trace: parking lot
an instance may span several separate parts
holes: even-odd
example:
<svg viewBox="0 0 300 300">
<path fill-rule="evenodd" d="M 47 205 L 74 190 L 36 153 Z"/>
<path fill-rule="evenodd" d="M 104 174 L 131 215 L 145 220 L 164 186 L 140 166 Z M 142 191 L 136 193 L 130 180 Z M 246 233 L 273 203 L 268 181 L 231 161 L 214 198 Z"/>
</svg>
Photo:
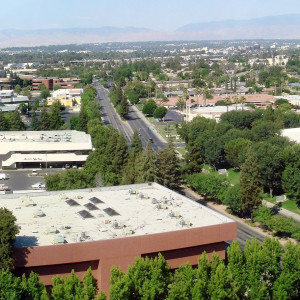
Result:
<svg viewBox="0 0 300 300">
<path fill-rule="evenodd" d="M 0 184 L 3 184 L 8 187 L 10 191 L 14 192 L 15 191 L 21 191 L 32 190 L 32 185 L 36 184 L 37 183 L 45 183 L 44 179 L 44 175 L 46 175 L 46 170 L 44 169 L 34 169 L 37 171 L 37 175 L 32 175 L 32 169 L 28 170 L 28 169 L 24 170 L 6 170 L 0 171 L 3 175 L 3 173 L 7 175 L 7 179 L 4 179 L 0 180 Z M 47 174 L 52 174 L 56 172 L 62 171 L 64 169 L 58 168 L 48 168 L 47 170 Z"/>
</svg>

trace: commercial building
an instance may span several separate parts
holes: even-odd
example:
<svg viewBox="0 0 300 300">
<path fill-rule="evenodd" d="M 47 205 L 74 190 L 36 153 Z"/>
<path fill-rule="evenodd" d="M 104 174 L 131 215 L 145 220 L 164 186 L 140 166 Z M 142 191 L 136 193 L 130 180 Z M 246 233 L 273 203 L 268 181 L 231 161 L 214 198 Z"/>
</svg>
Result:
<svg viewBox="0 0 300 300">
<path fill-rule="evenodd" d="M 0 168 L 46 167 L 55 166 L 62 166 L 66 163 L 73 163 L 78 165 L 82 165 L 86 161 L 88 154 L 92 149 L 92 144 L 90 135 L 82 132 L 71 130 L 65 130 L 61 131 L 4 131 L 0 132 Z"/>
<path fill-rule="evenodd" d="M 29 100 L 27 96 L 19 95 L 15 95 L 13 90 L 1 90 L 0 93 L 0 103 L 3 104 L 10 104 L 17 103 L 28 102 Z"/>
<path fill-rule="evenodd" d="M 39 77 L 41 78 L 36 78 L 32 79 L 32 84 L 33 90 L 38 90 L 41 83 L 45 85 L 49 90 L 53 90 L 53 89 L 56 85 L 60 85 L 62 89 L 70 89 L 74 88 L 75 84 L 81 83 L 79 78 L 57 78 Z"/>
<path fill-rule="evenodd" d="M 53 91 L 52 96 L 47 98 L 47 104 L 50 105 L 55 101 L 60 101 L 60 103 L 67 107 L 71 107 L 82 104 L 81 103 L 81 94 L 83 93 L 83 89 L 58 89 L 60 90 Z"/>
<path fill-rule="evenodd" d="M 72 269 L 81 277 L 90 266 L 94 276 L 98 281 L 99 288 L 105 291 L 109 289 L 110 268 L 115 264 L 124 270 L 138 257 L 153 256 L 162 253 L 172 268 L 177 268 L 182 264 L 188 262 L 192 265 L 197 265 L 197 260 L 203 251 L 207 252 L 210 257 L 215 250 L 224 260 L 225 256 L 225 242 L 237 238 L 237 227 L 234 221 L 218 213 L 156 183 L 143 184 L 68 191 L 34 193 L 24 196 L 15 194 L 3 195 L 0 201 L 0 205 L 11 210 L 16 217 L 20 230 L 15 245 L 14 253 L 16 270 L 17 274 L 26 273 L 33 271 L 39 274 L 42 281 L 47 285 L 51 285 L 51 278 L 57 274 L 64 276 L 69 274 Z"/>
</svg>

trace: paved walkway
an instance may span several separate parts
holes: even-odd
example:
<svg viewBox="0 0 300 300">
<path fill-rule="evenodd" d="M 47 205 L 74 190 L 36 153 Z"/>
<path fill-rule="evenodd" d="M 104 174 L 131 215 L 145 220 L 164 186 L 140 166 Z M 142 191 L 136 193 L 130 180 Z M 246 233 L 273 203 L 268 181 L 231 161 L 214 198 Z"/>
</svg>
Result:
<svg viewBox="0 0 300 300">
<path fill-rule="evenodd" d="M 205 201 L 207 207 L 213 208 L 214 209 L 234 220 L 238 223 L 244 224 L 244 225 L 262 235 L 266 237 L 270 237 L 273 238 L 271 232 L 266 231 L 261 228 L 257 226 L 250 226 L 246 219 L 243 219 L 228 213 L 226 210 L 228 206 L 221 204 L 217 204 L 213 202 L 209 201 L 207 202 Z M 188 188 L 186 188 L 189 194 L 196 198 L 200 199 L 204 199 L 201 196 L 194 191 Z M 282 245 L 286 244 L 288 242 L 286 241 L 291 241 L 295 244 L 297 242 L 293 239 L 289 238 L 285 239 L 277 237 Z M 290 213 L 292 212 L 287 211 Z"/>
<path fill-rule="evenodd" d="M 286 209 L 280 207 L 276 205 L 265 200 L 263 200 L 263 205 L 269 208 L 274 208 L 278 211 L 278 215 L 279 214 L 286 217 L 290 217 L 294 219 L 295 221 L 300 223 L 300 215 L 292 212 Z"/>
</svg>

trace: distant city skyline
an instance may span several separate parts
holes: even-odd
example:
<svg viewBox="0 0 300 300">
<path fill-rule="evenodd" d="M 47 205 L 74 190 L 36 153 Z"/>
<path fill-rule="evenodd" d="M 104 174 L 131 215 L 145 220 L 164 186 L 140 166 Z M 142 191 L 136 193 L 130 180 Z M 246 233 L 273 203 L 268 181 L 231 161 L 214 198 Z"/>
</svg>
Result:
<svg viewBox="0 0 300 300">
<path fill-rule="evenodd" d="M 46 2 L 37 0 L 30 0 L 24 1 L 20 0 L 18 1 L 1 3 L 1 19 L 0 30 L 9 29 L 29 29 L 34 30 L 39 29 L 62 28 L 93 28 L 106 26 L 123 27 L 136 27 L 170 31 L 191 23 L 196 23 L 229 20 L 244 20 L 269 16 L 274 16 L 286 14 L 300 14 L 300 0 L 287 0 L 283 2 L 278 0 L 250 0 L 246 1 L 236 0 L 212 0 L 208 1 L 198 0 L 111 0 L 88 0 L 84 1 L 78 0 L 54 0 Z"/>
</svg>

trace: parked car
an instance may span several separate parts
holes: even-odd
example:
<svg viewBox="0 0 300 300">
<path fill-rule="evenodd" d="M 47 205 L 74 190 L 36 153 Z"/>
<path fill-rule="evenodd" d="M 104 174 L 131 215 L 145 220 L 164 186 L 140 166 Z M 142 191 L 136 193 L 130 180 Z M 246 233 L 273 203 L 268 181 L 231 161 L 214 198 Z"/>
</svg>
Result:
<svg viewBox="0 0 300 300">
<path fill-rule="evenodd" d="M 38 173 L 36 169 L 33 169 L 31 175 L 35 176 L 39 174 Z"/>
<path fill-rule="evenodd" d="M 3 173 L 0 173 L 0 180 L 4 180 L 8 179 L 7 174 Z"/>
<path fill-rule="evenodd" d="M 37 183 L 32 185 L 32 189 L 36 190 L 45 189 L 46 188 L 45 184 L 41 183 Z"/>
<path fill-rule="evenodd" d="M 9 187 L 3 184 L 0 184 L 0 191 L 8 191 L 9 189 Z"/>
<path fill-rule="evenodd" d="M 70 165 L 69 164 L 65 164 L 65 168 L 68 169 L 70 168 Z"/>
</svg>

